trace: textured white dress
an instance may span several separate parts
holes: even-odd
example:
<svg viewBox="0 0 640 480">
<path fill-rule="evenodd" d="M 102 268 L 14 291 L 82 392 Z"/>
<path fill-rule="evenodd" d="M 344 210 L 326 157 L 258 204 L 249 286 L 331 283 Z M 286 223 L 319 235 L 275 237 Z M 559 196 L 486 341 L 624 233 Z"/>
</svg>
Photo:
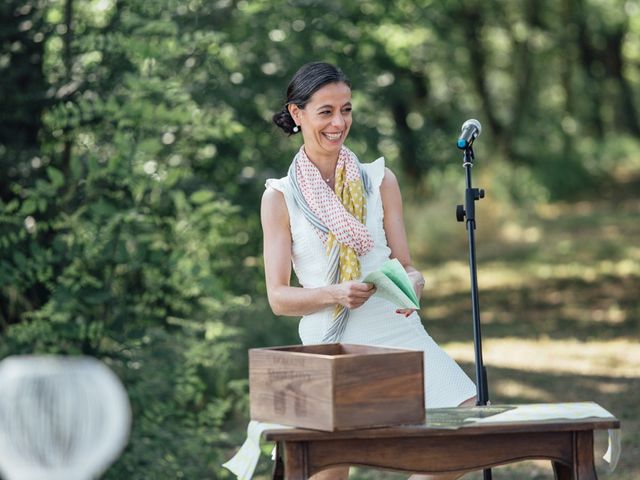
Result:
<svg viewBox="0 0 640 480">
<path fill-rule="evenodd" d="M 425 401 L 428 408 L 450 407 L 458 405 L 476 394 L 476 386 L 456 363 L 434 341 L 426 332 L 416 312 L 408 317 L 395 313 L 397 307 L 388 301 L 374 295 L 362 306 L 351 311 L 341 343 L 363 344 L 420 350 L 424 351 L 425 383 Z M 326 286 L 327 257 L 324 246 L 318 235 L 298 207 L 291 193 L 288 177 L 267 180 L 267 186 L 283 192 L 288 210 L 292 237 L 292 264 L 300 284 L 307 288 Z M 379 188 L 385 172 L 384 158 L 363 165 L 371 181 L 371 191 L 367 197 L 366 212 L 366 224 L 370 231 L 375 245 L 372 251 L 360 258 L 362 277 L 379 268 L 391 256 L 383 226 L 383 207 Z M 334 307 L 328 307 L 320 311 L 304 316 L 299 323 L 299 334 L 303 344 L 319 344 L 333 319 Z"/>
</svg>

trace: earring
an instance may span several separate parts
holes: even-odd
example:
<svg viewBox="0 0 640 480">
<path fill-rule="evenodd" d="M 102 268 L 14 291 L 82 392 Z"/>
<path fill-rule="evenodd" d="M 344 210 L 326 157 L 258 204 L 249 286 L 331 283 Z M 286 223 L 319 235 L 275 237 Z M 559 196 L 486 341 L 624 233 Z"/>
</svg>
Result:
<svg viewBox="0 0 640 480">
<path fill-rule="evenodd" d="M 299 131 L 300 130 L 298 125 L 295 125 L 293 128 L 293 133 L 298 133 Z"/>
</svg>

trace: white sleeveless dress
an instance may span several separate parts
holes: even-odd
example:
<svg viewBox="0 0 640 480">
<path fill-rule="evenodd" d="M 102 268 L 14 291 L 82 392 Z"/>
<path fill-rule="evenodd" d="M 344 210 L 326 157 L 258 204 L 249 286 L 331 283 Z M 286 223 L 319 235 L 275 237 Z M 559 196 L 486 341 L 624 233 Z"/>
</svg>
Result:
<svg viewBox="0 0 640 480">
<path fill-rule="evenodd" d="M 395 313 L 397 307 L 391 303 L 374 295 L 362 306 L 351 311 L 341 343 L 362 344 L 420 350 L 424 351 L 425 383 L 425 402 L 427 408 L 453 407 L 477 394 L 475 385 L 456 363 L 434 341 L 426 332 L 416 312 L 408 317 Z M 292 237 L 292 264 L 300 284 L 307 289 L 326 286 L 326 271 L 328 267 L 328 260 L 323 243 L 296 203 L 291 193 L 288 177 L 278 179 L 269 179 L 266 185 L 283 193 L 288 210 Z M 370 231 L 375 245 L 372 251 L 360 258 L 362 278 L 369 273 L 378 269 L 390 256 L 391 252 L 388 246 L 383 226 L 383 206 L 379 188 L 385 173 L 384 158 L 363 165 L 371 180 L 371 191 L 367 197 L 366 212 L 366 224 Z M 299 325 L 299 334 L 303 344 L 319 344 L 333 319 L 334 306 L 303 316 Z"/>
</svg>

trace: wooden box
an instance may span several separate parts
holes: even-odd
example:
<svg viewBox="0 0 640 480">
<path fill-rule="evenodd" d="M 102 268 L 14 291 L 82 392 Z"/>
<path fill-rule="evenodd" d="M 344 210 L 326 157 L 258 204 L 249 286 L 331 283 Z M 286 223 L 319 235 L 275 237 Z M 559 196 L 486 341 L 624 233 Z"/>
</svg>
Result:
<svg viewBox="0 0 640 480">
<path fill-rule="evenodd" d="M 324 344 L 255 349 L 249 350 L 250 409 L 253 420 L 328 431 L 352 428 L 424 423 L 425 414 L 423 352 L 349 344 Z"/>
</svg>

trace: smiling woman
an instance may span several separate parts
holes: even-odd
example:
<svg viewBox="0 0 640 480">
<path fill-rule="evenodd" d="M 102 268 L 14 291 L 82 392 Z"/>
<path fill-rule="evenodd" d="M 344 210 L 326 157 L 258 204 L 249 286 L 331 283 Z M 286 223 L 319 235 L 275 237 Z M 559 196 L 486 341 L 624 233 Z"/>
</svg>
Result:
<svg viewBox="0 0 640 480">
<path fill-rule="evenodd" d="M 311 63 L 299 68 L 289 85 L 284 109 L 273 116 L 274 122 L 291 136 L 301 131 L 304 142 L 293 160 L 286 178 L 268 180 L 262 201 L 261 216 L 264 235 L 264 258 L 268 300 L 275 314 L 292 316 L 303 315 L 298 330 L 303 344 L 334 343 L 354 343 L 420 350 L 424 352 L 426 404 L 432 408 L 457 406 L 475 397 L 475 386 L 459 367 L 427 334 L 415 310 L 397 308 L 386 300 L 375 296 L 375 286 L 361 281 L 367 274 L 376 271 L 390 258 L 396 258 L 405 269 L 419 298 L 425 285 L 422 274 L 413 267 L 408 248 L 403 218 L 401 193 L 396 178 L 381 158 L 369 164 L 361 164 L 355 154 L 344 145 L 352 124 L 351 84 L 341 70 L 327 63 Z M 341 480 L 348 478 L 348 467 L 344 466 L 319 473 L 313 479 Z M 290 286 L 292 264 L 301 287 Z"/>
</svg>

